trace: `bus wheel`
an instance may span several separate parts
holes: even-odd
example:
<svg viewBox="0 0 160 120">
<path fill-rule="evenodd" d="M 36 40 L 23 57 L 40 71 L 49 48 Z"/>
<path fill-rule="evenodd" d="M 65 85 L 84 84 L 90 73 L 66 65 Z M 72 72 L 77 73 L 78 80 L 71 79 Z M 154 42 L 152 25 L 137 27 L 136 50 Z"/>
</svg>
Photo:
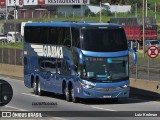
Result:
<svg viewBox="0 0 160 120">
<path fill-rule="evenodd" d="M 68 88 L 66 86 L 65 91 L 65 97 L 66 101 L 70 102 L 71 101 L 70 97 L 71 99 L 70 94 Z"/>
<path fill-rule="evenodd" d="M 37 91 L 39 96 L 42 96 L 43 95 L 43 91 L 41 89 L 40 81 L 38 81 L 38 90 Z"/>
<path fill-rule="evenodd" d="M 78 98 L 76 96 L 75 98 L 74 88 L 72 87 L 71 91 L 71 95 L 72 101 L 73 103 L 77 103 L 78 102 Z"/>
<path fill-rule="evenodd" d="M 37 83 L 35 80 L 33 83 L 33 91 L 36 96 L 38 94 L 38 90 Z"/>
</svg>

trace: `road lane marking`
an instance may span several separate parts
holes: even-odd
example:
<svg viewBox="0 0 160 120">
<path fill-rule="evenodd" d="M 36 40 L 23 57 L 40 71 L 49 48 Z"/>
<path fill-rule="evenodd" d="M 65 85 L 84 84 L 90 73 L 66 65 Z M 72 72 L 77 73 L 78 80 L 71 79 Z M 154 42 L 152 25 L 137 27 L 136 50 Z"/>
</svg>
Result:
<svg viewBox="0 0 160 120">
<path fill-rule="evenodd" d="M 91 107 L 93 108 L 102 110 L 109 111 L 118 111 L 116 110 L 110 109 L 102 108 L 94 106 Z"/>
<path fill-rule="evenodd" d="M 55 118 L 55 120 L 69 120 L 69 119 L 57 117 L 52 117 L 54 119 Z"/>
<path fill-rule="evenodd" d="M 42 96 L 34 95 L 26 93 L 21 93 L 21 94 L 34 97 L 44 97 Z"/>
<path fill-rule="evenodd" d="M 23 111 L 29 111 L 24 109 L 23 109 L 11 106 L 7 106 L 9 105 L 5 106 L 7 107 L 18 110 Z"/>
</svg>

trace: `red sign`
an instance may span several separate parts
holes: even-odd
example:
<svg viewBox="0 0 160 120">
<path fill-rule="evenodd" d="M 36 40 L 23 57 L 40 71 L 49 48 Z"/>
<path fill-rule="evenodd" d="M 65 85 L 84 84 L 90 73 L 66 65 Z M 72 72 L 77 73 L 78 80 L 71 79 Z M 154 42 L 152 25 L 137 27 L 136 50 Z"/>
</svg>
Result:
<svg viewBox="0 0 160 120">
<path fill-rule="evenodd" d="M 44 5 L 45 4 L 45 0 L 38 0 L 38 5 Z"/>
<path fill-rule="evenodd" d="M 159 55 L 159 51 L 157 47 L 155 46 L 150 46 L 147 51 L 148 56 L 151 58 L 155 58 Z"/>
<path fill-rule="evenodd" d="M 2 7 L 6 6 L 6 0 L 0 0 L 0 7 Z"/>
</svg>

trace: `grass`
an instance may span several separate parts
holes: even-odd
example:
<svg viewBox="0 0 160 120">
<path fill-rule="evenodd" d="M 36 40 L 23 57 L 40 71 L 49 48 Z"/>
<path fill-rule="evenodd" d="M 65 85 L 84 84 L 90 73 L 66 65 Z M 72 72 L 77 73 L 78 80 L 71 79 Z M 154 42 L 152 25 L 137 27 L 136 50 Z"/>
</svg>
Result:
<svg viewBox="0 0 160 120">
<path fill-rule="evenodd" d="M 148 3 L 152 4 L 156 2 L 156 3 L 160 2 L 159 0 L 148 0 Z"/>
<path fill-rule="evenodd" d="M 0 46 L 0 48 L 11 48 L 22 49 L 23 47 L 22 43 L 21 42 L 15 43 L 2 43 L 1 41 Z"/>
</svg>

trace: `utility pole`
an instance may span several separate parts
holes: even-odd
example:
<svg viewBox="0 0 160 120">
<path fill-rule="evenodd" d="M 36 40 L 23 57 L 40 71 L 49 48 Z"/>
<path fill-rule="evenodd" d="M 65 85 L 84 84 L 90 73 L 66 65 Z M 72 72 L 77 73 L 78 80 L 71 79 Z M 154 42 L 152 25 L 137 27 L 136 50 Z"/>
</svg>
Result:
<svg viewBox="0 0 160 120">
<path fill-rule="evenodd" d="M 81 5 L 81 21 L 83 21 L 83 5 Z"/>
<path fill-rule="evenodd" d="M 156 14 L 157 10 L 157 6 L 155 1 L 155 20 L 157 18 Z"/>
<path fill-rule="evenodd" d="M 5 15 L 7 21 L 8 19 L 8 9 L 7 11 L 8 7 L 7 8 L 8 4 L 8 0 L 6 0 L 6 17 Z"/>
<path fill-rule="evenodd" d="M 135 17 L 139 16 L 137 14 L 137 2 L 135 5 Z"/>
<path fill-rule="evenodd" d="M 147 2 L 148 4 L 147 0 L 146 1 L 146 7 L 145 5 L 146 9 L 146 17 L 148 16 L 147 12 L 148 14 L 148 8 L 147 10 L 148 7 Z"/>
<path fill-rule="evenodd" d="M 102 21 L 102 11 L 101 0 L 100 3 L 100 24 Z"/>
<path fill-rule="evenodd" d="M 117 4 L 115 7 L 115 18 L 117 18 Z"/>
<path fill-rule="evenodd" d="M 143 12 L 142 16 L 143 22 L 143 57 L 145 57 L 145 14 L 144 16 L 145 12 L 145 0 L 143 0 L 143 9 L 142 14 Z"/>
</svg>

